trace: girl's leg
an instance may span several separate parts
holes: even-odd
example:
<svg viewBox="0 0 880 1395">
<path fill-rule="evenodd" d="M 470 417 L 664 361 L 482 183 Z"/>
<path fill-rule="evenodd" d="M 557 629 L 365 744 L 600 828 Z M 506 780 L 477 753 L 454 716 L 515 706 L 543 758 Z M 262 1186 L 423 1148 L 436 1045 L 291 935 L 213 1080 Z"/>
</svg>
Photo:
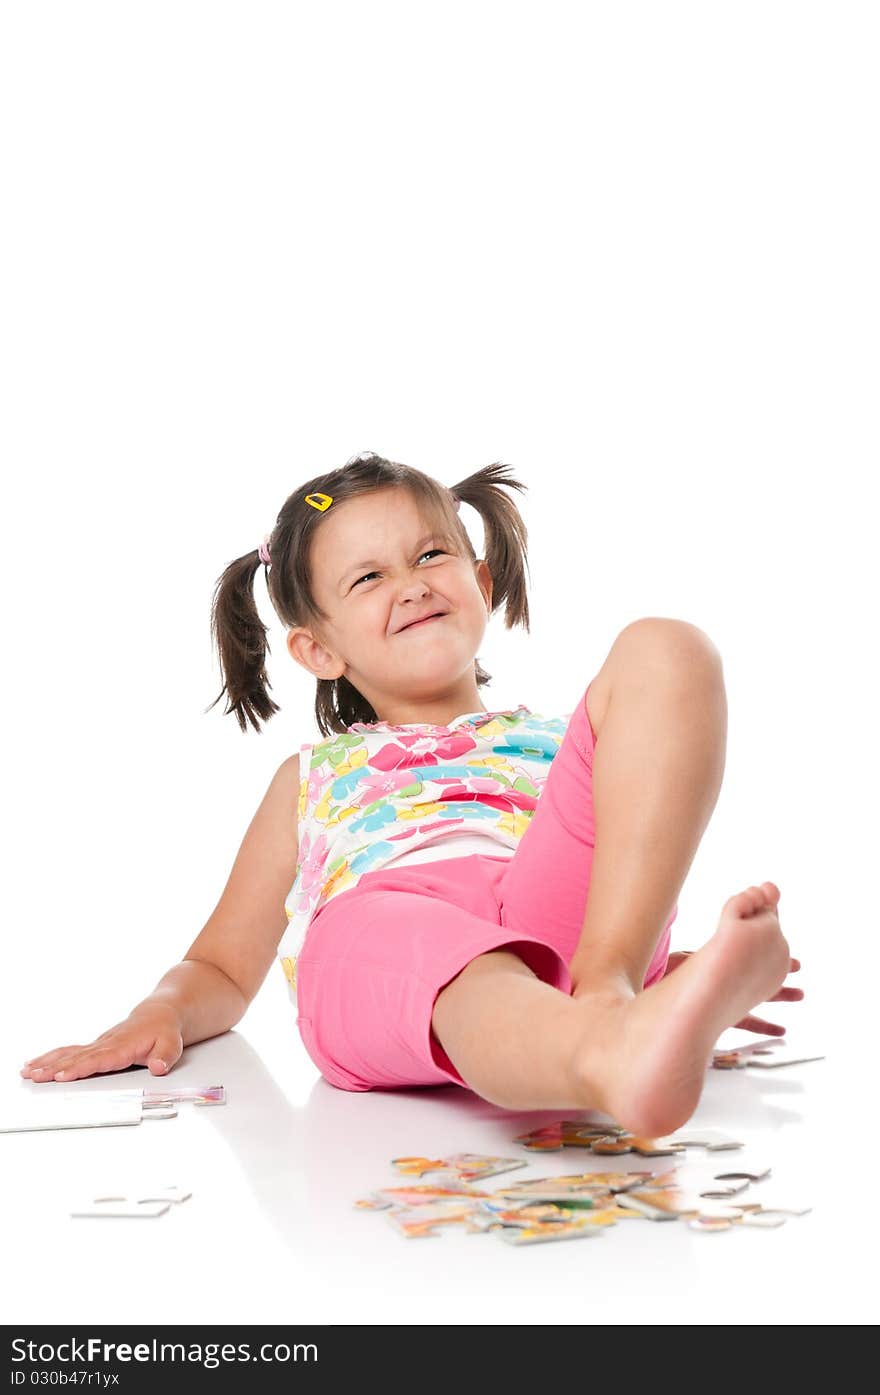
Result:
<svg viewBox="0 0 880 1395">
<path fill-rule="evenodd" d="M 658 939 L 668 921 L 718 797 L 725 765 L 727 706 L 720 655 L 706 635 L 694 626 L 677 620 L 652 618 L 637 621 L 620 633 L 590 691 L 590 714 L 596 737 L 592 768 L 596 837 L 586 909 L 580 939 L 570 964 L 575 993 L 608 980 L 619 982 L 632 995 L 640 991 Z"/>
<path fill-rule="evenodd" d="M 507 1109 L 592 1109 L 601 1111 L 638 1136 L 659 1138 L 687 1122 L 699 1100 L 711 1051 L 721 1031 L 739 1021 L 756 1003 L 769 1000 L 784 981 L 791 962 L 775 909 L 780 891 L 769 881 L 731 897 L 723 907 L 718 929 L 709 941 L 672 974 L 632 997 L 620 986 L 605 986 L 572 998 L 538 979 L 514 953 L 500 949 L 476 956 L 435 998 L 433 1030 L 464 1081 L 487 1100 Z"/>
<path fill-rule="evenodd" d="M 726 701 L 718 653 L 701 631 L 681 621 L 648 619 L 623 630 L 591 689 L 591 716 L 597 737 L 592 766 L 596 839 L 584 925 L 571 965 L 575 996 L 570 998 L 542 983 L 512 954 L 497 950 L 474 961 L 436 997 L 433 1019 L 434 1032 L 465 1079 L 483 1096 L 511 1108 L 597 1107 L 631 1127 L 634 1119 L 670 1130 L 689 1117 L 698 1098 L 708 1055 L 718 1034 L 784 980 L 790 962 L 775 913 L 774 888 L 730 898 L 714 939 L 667 979 L 639 993 L 654 947 L 669 916 L 718 795 L 725 761 Z"/>
</svg>

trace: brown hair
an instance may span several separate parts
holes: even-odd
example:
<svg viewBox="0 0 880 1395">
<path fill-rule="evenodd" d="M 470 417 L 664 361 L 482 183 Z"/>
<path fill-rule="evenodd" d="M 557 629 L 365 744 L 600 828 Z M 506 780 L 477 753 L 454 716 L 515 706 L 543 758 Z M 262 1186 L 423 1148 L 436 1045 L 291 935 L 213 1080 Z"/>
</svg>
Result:
<svg viewBox="0 0 880 1395">
<path fill-rule="evenodd" d="M 525 577 L 527 566 L 527 529 L 515 504 L 500 488 L 501 483 L 522 491 L 526 486 L 505 474 L 511 468 L 498 461 L 481 469 L 450 489 L 416 469 L 367 452 L 351 458 L 345 466 L 313 478 L 287 497 L 268 540 L 271 561 L 266 570 L 268 592 L 275 611 L 286 626 L 310 628 L 320 639 L 321 622 L 329 620 L 313 596 L 309 555 L 324 513 L 305 502 L 308 495 L 324 493 L 336 503 L 383 488 L 406 488 L 427 520 L 461 546 L 461 553 L 476 564 L 478 560 L 457 511 L 456 499 L 470 504 L 481 516 L 485 530 L 486 562 L 492 578 L 492 613 L 505 601 L 505 628 L 521 625 L 529 632 L 529 616 Z M 234 713 L 243 732 L 249 723 L 259 732 L 258 718 L 266 721 L 280 708 L 270 697 L 266 671 L 267 629 L 259 616 L 254 595 L 254 577 L 262 564 L 258 548 L 229 563 L 214 586 L 211 623 L 225 685 L 206 713 L 227 694 L 225 713 Z M 353 722 L 375 722 L 377 718 L 372 706 L 344 676 L 332 680 L 318 679 L 315 712 L 321 736 L 345 732 Z M 475 681 L 480 687 L 492 680 L 475 659 Z"/>
</svg>

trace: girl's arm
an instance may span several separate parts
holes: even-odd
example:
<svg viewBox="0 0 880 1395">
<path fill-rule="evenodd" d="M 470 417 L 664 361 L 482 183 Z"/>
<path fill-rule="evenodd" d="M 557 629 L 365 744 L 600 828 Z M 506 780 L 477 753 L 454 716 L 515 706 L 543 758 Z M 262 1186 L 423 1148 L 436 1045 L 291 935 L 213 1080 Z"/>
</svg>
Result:
<svg viewBox="0 0 880 1395">
<path fill-rule="evenodd" d="M 90 1044 L 58 1048 L 27 1062 L 20 1074 L 35 1081 L 68 1080 L 123 1069 L 132 1064 L 148 1065 L 154 1074 L 164 1074 L 179 1058 L 185 1046 L 227 1031 L 240 1020 L 268 973 L 287 923 L 285 900 L 295 877 L 298 857 L 297 812 L 300 788 L 299 755 L 293 755 L 281 764 L 246 832 L 219 903 L 179 964 L 170 968 L 153 991 L 126 1018 Z"/>
</svg>

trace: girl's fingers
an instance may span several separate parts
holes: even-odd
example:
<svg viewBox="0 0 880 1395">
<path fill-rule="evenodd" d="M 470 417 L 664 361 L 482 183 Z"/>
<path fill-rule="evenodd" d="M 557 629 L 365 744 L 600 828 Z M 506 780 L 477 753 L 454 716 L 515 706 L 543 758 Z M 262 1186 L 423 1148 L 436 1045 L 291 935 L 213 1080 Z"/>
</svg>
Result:
<svg viewBox="0 0 880 1395">
<path fill-rule="evenodd" d="M 183 1051 L 183 1038 L 179 1033 L 173 1036 L 167 1035 L 159 1035 L 143 1058 L 152 1074 L 165 1075 L 179 1059 Z"/>
<path fill-rule="evenodd" d="M 782 988 L 768 1001 L 801 1001 L 804 997 L 804 990 L 797 988 Z"/>
<path fill-rule="evenodd" d="M 107 1073 L 123 1069 L 137 1062 L 138 1053 L 133 1052 L 129 1049 L 106 1047 L 88 1051 L 70 1060 L 57 1063 L 53 1079 L 58 1080 L 71 1080 L 98 1073 Z"/>
<path fill-rule="evenodd" d="M 26 1062 L 20 1073 L 24 1076 L 28 1076 L 34 1072 L 50 1068 L 57 1069 L 59 1061 L 70 1056 L 70 1053 L 76 1053 L 86 1049 L 81 1046 L 67 1046 L 50 1052 Z"/>
<path fill-rule="evenodd" d="M 153 1075 L 165 1075 L 182 1055 L 184 1042 L 181 1031 L 175 1029 L 173 1016 L 161 1011 L 151 1018 L 146 1015 L 130 1018 L 114 1027 L 87 1045 L 71 1045 L 48 1052 L 25 1063 L 20 1075 L 39 1083 L 50 1081 L 71 1081 L 95 1074 L 119 1071 L 134 1065 L 147 1066 Z"/>
<path fill-rule="evenodd" d="M 48 1054 L 55 1059 L 48 1059 L 43 1066 L 31 1068 L 31 1078 L 38 1083 L 56 1079 L 71 1080 L 96 1073 L 101 1073 L 123 1068 L 132 1063 L 132 1052 L 119 1050 L 118 1046 L 115 1051 L 111 1048 L 72 1048 Z"/>
<path fill-rule="evenodd" d="M 97 1042 L 88 1045 L 82 1044 L 72 1044 L 46 1053 L 26 1061 L 21 1071 L 23 1075 L 36 1071 L 44 1071 L 49 1068 L 59 1069 L 62 1062 L 76 1059 L 81 1053 L 99 1049 Z"/>
<path fill-rule="evenodd" d="M 795 972 L 801 969 L 801 962 L 794 958 L 790 958 L 790 972 Z"/>
<path fill-rule="evenodd" d="M 780 1036 L 784 1035 L 786 1029 L 782 1026 L 766 1021 L 755 1016 L 750 1015 L 734 1025 L 739 1029 L 750 1031 L 763 1034 Z"/>
<path fill-rule="evenodd" d="M 147 1065 L 153 1075 L 165 1075 L 181 1056 L 184 1043 L 180 1035 L 161 1034 L 154 1037 L 110 1045 L 81 1048 L 66 1048 L 47 1054 L 43 1067 L 30 1067 L 30 1078 L 38 1083 L 48 1081 L 71 1081 L 95 1074 L 119 1071 L 133 1065 Z"/>
</svg>

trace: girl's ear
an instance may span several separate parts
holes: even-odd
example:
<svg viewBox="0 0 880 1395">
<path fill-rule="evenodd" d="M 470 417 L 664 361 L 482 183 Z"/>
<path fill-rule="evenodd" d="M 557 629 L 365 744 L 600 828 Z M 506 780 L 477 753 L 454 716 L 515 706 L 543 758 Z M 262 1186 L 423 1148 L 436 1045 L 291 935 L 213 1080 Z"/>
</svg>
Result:
<svg viewBox="0 0 880 1395">
<path fill-rule="evenodd" d="M 286 645 L 292 658 L 318 679 L 332 680 L 344 675 L 345 665 L 338 657 L 328 650 L 305 628 L 297 627 L 289 630 L 286 637 Z"/>
<path fill-rule="evenodd" d="M 488 612 L 491 614 L 492 606 L 492 601 L 493 583 L 491 573 L 484 559 L 479 559 L 476 564 L 476 574 L 477 582 L 486 602 Z"/>
</svg>

